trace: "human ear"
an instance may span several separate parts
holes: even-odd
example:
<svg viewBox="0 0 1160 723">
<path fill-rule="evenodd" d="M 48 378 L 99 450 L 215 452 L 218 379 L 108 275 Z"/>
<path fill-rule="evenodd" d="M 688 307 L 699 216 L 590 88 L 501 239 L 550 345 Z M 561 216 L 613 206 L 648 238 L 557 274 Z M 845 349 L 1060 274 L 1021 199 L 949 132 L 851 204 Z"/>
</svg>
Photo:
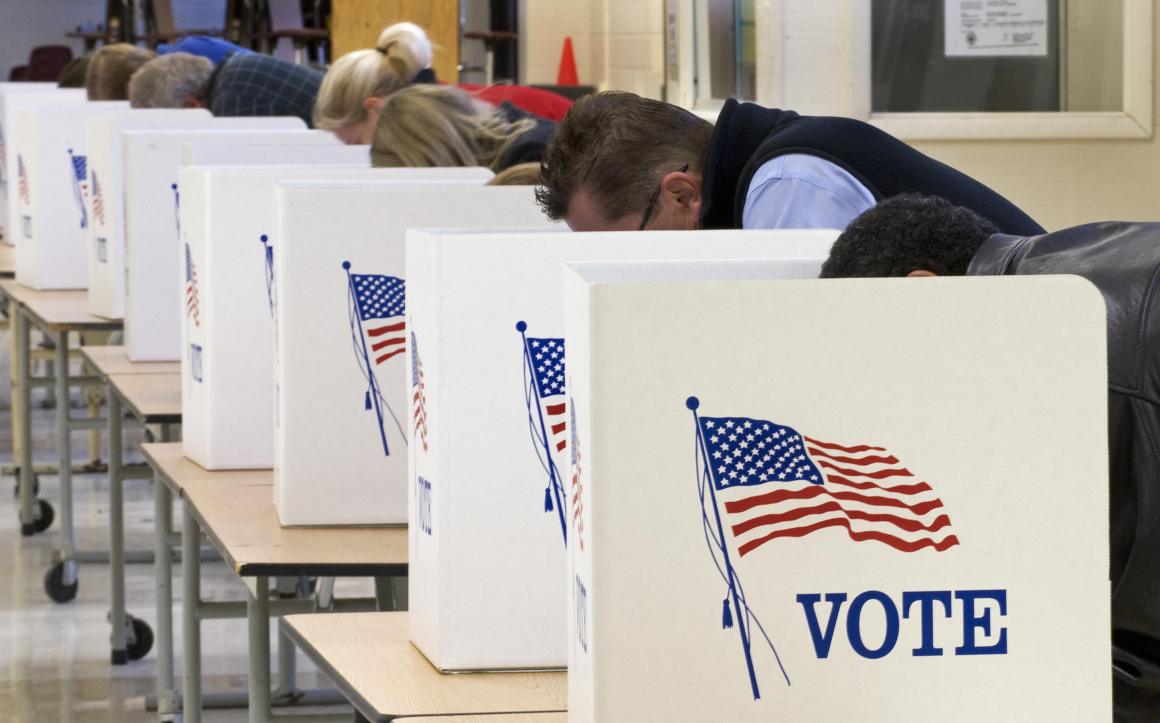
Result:
<svg viewBox="0 0 1160 723">
<path fill-rule="evenodd" d="M 915 269 L 907 274 L 907 278 L 923 278 L 936 277 L 939 275 L 934 272 L 924 269 Z"/>
<path fill-rule="evenodd" d="M 666 175 L 661 182 L 662 194 L 673 197 L 676 214 L 681 218 L 680 227 L 692 229 L 699 227 L 701 200 L 701 182 L 700 177 L 683 171 L 675 171 Z"/>
<path fill-rule="evenodd" d="M 364 109 L 371 113 L 376 113 L 381 111 L 385 99 L 377 96 L 372 96 L 364 99 L 363 104 Z"/>
</svg>

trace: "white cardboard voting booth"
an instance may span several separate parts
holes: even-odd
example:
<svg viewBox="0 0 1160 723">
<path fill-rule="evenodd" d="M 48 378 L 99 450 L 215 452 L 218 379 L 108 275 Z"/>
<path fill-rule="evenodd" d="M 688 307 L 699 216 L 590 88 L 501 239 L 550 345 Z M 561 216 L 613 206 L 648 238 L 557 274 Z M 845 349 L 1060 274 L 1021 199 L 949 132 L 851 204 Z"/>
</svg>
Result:
<svg viewBox="0 0 1160 723">
<path fill-rule="evenodd" d="M 182 150 L 182 166 L 264 166 L 296 164 L 331 164 L 338 163 L 370 167 L 369 145 L 339 145 L 327 144 L 311 145 L 278 143 L 255 145 L 185 143 Z"/>
<path fill-rule="evenodd" d="M 434 182 L 363 186 L 344 184 L 283 184 L 279 191 L 280 222 L 274 254 L 277 350 L 275 379 L 277 396 L 274 479 L 275 504 L 284 525 L 399 524 L 407 522 L 407 448 L 411 418 L 410 385 L 405 381 L 404 352 L 409 313 L 404 300 L 404 237 L 407 229 L 453 224 L 548 226 L 549 222 L 536 205 L 529 187 L 483 187 L 479 180 L 463 183 Z"/>
<path fill-rule="evenodd" d="M 10 207 L 8 181 L 17 177 L 17 167 L 15 155 L 10 152 L 9 139 L 14 119 L 11 109 L 30 102 L 73 102 L 85 100 L 85 93 L 83 89 L 58 89 L 54 83 L 4 82 L 0 84 L 0 242 L 12 245 L 15 240 L 15 226 L 10 223 L 9 216 Z"/>
<path fill-rule="evenodd" d="M 566 533 L 571 411 L 565 386 L 563 263 L 595 259 L 789 258 L 811 260 L 807 275 L 815 275 L 836 231 L 734 231 L 619 233 L 481 233 L 446 231 L 411 231 L 407 247 L 408 307 L 411 349 L 407 381 L 422 432 L 410 447 L 410 639 L 441 670 L 557 668 L 566 665 Z"/>
<path fill-rule="evenodd" d="M 299 118 L 245 118 L 247 129 L 180 131 L 129 131 L 124 134 L 126 239 L 125 316 L 125 341 L 127 356 L 134 361 L 177 360 L 181 358 L 181 294 L 185 280 L 179 275 L 181 251 L 178 227 L 178 208 L 181 190 L 177 187 L 183 143 L 274 144 L 338 144 L 336 137 L 329 133 L 304 130 L 304 125 Z"/>
<path fill-rule="evenodd" d="M 1110 721 L 1111 703 L 1104 304 L 1094 287 L 1074 277 L 1031 277 L 679 283 L 625 283 L 625 279 L 655 280 L 655 275 L 578 266 L 567 282 L 567 361 L 583 458 L 570 484 L 572 525 L 583 544 L 570 544 L 569 721 L 612 723 L 646 720 Z"/>
<path fill-rule="evenodd" d="M 460 180 L 481 186 L 492 174 L 485 169 L 439 168 L 381 169 L 311 165 L 241 167 L 186 167 L 181 170 L 183 251 L 180 261 L 186 288 L 182 289 L 183 409 L 183 439 L 185 455 L 207 469 L 272 468 L 274 461 L 274 352 L 271 262 L 275 244 L 275 182 L 301 180 L 321 181 Z M 353 162 L 347 146 L 304 147 L 316 162 L 326 159 L 328 151 L 336 163 Z M 298 239 L 299 243 L 318 244 L 320 239 Z M 329 211 L 320 205 L 315 210 L 325 217 Z M 366 223 L 380 222 L 373 215 Z"/>
<path fill-rule="evenodd" d="M 128 102 L 78 102 L 68 104 L 31 105 L 17 108 L 12 129 L 12 153 L 16 155 L 17 169 L 14 215 L 18 223 L 16 262 L 16 274 L 20 283 L 38 289 L 85 289 L 88 284 L 88 252 L 90 225 L 87 121 L 94 118 L 130 114 Z"/>
<path fill-rule="evenodd" d="M 90 314 L 113 319 L 122 318 L 124 311 L 124 229 L 123 132 L 130 130 L 167 130 L 215 127 L 227 128 L 233 119 L 216 119 L 205 109 L 135 109 L 130 113 L 90 119 L 87 125 L 88 167 L 90 179 L 90 237 L 88 255 L 88 300 Z"/>
</svg>

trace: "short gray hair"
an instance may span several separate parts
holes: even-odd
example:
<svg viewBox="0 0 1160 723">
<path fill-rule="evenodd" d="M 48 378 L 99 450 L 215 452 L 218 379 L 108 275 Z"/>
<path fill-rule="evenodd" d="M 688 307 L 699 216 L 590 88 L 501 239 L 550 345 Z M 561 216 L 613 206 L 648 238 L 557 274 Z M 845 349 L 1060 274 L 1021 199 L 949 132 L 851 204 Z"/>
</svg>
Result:
<svg viewBox="0 0 1160 723">
<path fill-rule="evenodd" d="M 214 71 L 214 64 L 204 57 L 178 52 L 158 57 L 146 63 L 132 75 L 129 86 L 130 103 L 132 108 L 185 108 L 190 100 L 207 101 L 209 81 Z"/>
</svg>

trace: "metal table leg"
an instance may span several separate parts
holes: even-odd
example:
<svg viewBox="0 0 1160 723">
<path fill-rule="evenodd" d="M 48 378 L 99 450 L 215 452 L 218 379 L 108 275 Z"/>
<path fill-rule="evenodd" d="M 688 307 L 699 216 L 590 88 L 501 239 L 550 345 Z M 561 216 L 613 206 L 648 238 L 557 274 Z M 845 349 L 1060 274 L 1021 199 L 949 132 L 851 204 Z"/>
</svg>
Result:
<svg viewBox="0 0 1160 723">
<path fill-rule="evenodd" d="M 201 689 L 201 661 L 199 617 L 200 593 L 200 528 L 193 514 L 183 502 L 182 531 L 183 622 L 185 677 L 182 710 L 184 723 L 200 723 L 202 702 Z"/>
<path fill-rule="evenodd" d="M 170 541 L 171 529 L 171 492 L 164 483 L 155 478 L 153 482 L 155 529 L 155 546 L 154 551 L 156 586 L 156 623 L 158 712 L 162 721 L 172 721 L 180 708 L 180 702 L 174 679 L 172 608 L 173 600 L 171 588 L 172 570 Z"/>
<path fill-rule="evenodd" d="M 10 302 L 15 341 L 17 348 L 17 388 L 13 390 L 13 418 L 17 433 L 20 499 L 20 519 L 22 536 L 31 536 L 35 530 L 35 509 L 34 476 L 32 454 L 30 408 L 31 410 L 31 391 L 29 380 L 31 364 L 30 353 L 30 323 L 26 316 L 14 302 Z"/>
<path fill-rule="evenodd" d="M 55 386 L 57 403 L 56 414 L 56 434 L 59 457 L 58 470 L 60 485 L 60 545 L 57 551 L 57 563 L 46 572 L 45 589 L 51 600 L 60 603 L 71 601 L 75 596 L 79 585 L 74 533 L 69 398 L 69 341 L 67 332 L 62 332 L 56 337 L 55 352 Z"/>
<path fill-rule="evenodd" d="M 269 627 L 270 623 L 269 598 L 269 578 L 263 576 L 254 578 L 252 590 L 248 584 L 247 612 L 249 629 L 249 651 L 250 665 L 249 688 L 249 723 L 264 723 L 268 721 L 271 707 Z"/>
<path fill-rule="evenodd" d="M 111 642 L 112 647 L 111 660 L 114 665 L 121 665 L 128 662 L 126 633 L 124 534 L 123 481 L 121 477 L 123 436 L 122 431 L 123 412 L 121 402 L 109 384 L 106 395 L 108 404 L 108 477 L 110 501 L 109 517 L 110 521 L 111 610 L 110 621 L 112 627 Z"/>
</svg>

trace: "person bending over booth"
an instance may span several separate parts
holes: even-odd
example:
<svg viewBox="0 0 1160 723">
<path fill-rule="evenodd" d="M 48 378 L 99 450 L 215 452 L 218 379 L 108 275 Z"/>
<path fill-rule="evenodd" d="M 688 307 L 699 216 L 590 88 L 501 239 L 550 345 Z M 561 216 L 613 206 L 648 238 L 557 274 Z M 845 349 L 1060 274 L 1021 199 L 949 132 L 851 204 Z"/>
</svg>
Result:
<svg viewBox="0 0 1160 723">
<path fill-rule="evenodd" d="M 193 35 L 181 38 L 178 42 L 171 44 L 161 44 L 157 46 L 157 55 L 166 55 L 178 52 L 182 52 L 206 58 L 217 66 L 230 55 L 239 53 L 245 54 L 254 52 L 224 39 L 202 35 Z"/>
<path fill-rule="evenodd" d="M 180 108 L 205 107 L 215 116 L 297 116 L 311 126 L 313 118 L 312 112 L 323 76 L 320 71 L 257 53 L 236 53 L 228 56 L 216 67 L 208 58 L 176 51 L 150 61 L 134 74 L 130 83 L 130 101 L 133 108 Z"/>
<path fill-rule="evenodd" d="M 541 160 L 546 146 L 556 129 L 556 124 L 520 110 L 508 103 L 495 107 L 452 85 L 411 85 L 388 96 L 380 111 L 371 148 L 372 165 L 376 167 L 420 167 L 485 166 L 498 173 L 520 164 L 537 163 Z"/>
<path fill-rule="evenodd" d="M 564 219 L 574 231 L 718 228 L 844 228 L 852 219 L 882 199 L 910 191 L 945 196 L 976 211 L 1007 232 L 1033 234 L 1044 230 L 1014 205 L 978 181 L 923 154 L 869 124 L 846 118 L 811 117 L 730 99 L 722 109 L 715 125 L 680 107 L 622 92 L 607 92 L 579 99 L 562 123 L 545 156 L 539 200 L 550 219 Z"/>
<path fill-rule="evenodd" d="M 314 113 L 316 127 L 334 132 L 345 144 L 372 144 L 379 114 L 390 95 L 413 84 L 435 84 L 437 80 L 431 65 L 434 51 L 431 42 L 423 29 L 413 23 L 403 22 L 388 27 L 382 31 L 374 48 L 349 52 L 338 59 L 330 68 L 323 81 Z M 478 98 L 497 106 L 505 102 L 549 120 L 562 117 L 571 105 L 571 101 L 550 91 L 520 86 L 463 86 Z"/>
<path fill-rule="evenodd" d="M 995 225 L 974 212 L 937 197 L 904 195 L 883 202 L 854 220 L 835 242 L 821 273 L 822 278 L 967 276 L 1071 274 L 1083 277 L 1098 287 L 1107 305 L 1109 462 L 1110 466 L 1110 567 L 1115 719 L 1119 721 L 1160 721 L 1160 358 L 1160 306 L 1151 302 L 1160 280 L 1160 223 L 1109 222 L 1084 225 L 1036 236 L 998 233 Z"/>
<path fill-rule="evenodd" d="M 84 83 L 87 99 L 93 101 L 120 101 L 129 99 L 130 81 L 135 72 L 157 56 L 154 52 L 128 43 L 115 43 L 103 46 L 93 53 L 86 69 Z"/>
</svg>

